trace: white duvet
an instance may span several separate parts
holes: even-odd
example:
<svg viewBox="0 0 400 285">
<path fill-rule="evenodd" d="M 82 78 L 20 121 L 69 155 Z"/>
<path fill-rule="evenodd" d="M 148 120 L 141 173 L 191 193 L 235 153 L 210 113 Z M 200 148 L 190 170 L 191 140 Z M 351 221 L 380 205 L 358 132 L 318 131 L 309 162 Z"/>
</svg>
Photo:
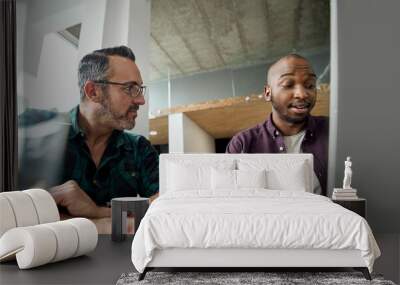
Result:
<svg viewBox="0 0 400 285">
<path fill-rule="evenodd" d="M 142 221 L 134 238 L 132 246 L 132 261 L 136 269 L 141 273 L 152 258 L 155 249 L 176 248 L 246 248 L 335 249 L 359 249 L 367 267 L 372 272 L 374 260 L 380 255 L 380 251 L 372 234 L 370 227 L 362 217 L 334 203 L 326 197 L 305 192 L 293 191 L 282 191 L 259 189 L 240 190 L 240 191 L 212 193 L 189 191 L 166 193 L 153 202 Z"/>
</svg>

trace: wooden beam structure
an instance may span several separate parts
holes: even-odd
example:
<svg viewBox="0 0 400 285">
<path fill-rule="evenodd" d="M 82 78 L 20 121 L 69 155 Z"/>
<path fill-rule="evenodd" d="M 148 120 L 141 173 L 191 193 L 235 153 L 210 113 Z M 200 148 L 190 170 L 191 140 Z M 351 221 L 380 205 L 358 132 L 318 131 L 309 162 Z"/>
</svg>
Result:
<svg viewBox="0 0 400 285">
<path fill-rule="evenodd" d="M 265 121 L 271 111 L 271 106 L 270 102 L 266 102 L 261 93 L 248 96 L 233 97 L 217 100 L 207 101 L 202 103 L 179 106 L 173 108 L 161 110 L 160 115 L 150 120 L 150 131 L 156 131 L 157 135 L 150 136 L 150 140 L 152 144 L 168 144 L 168 114 L 179 113 L 183 113 L 197 124 L 214 138 L 229 138 L 243 130 L 254 126 Z M 311 114 L 318 116 L 329 116 L 329 85 L 325 84 L 321 84 L 318 91 L 317 102 Z"/>
</svg>

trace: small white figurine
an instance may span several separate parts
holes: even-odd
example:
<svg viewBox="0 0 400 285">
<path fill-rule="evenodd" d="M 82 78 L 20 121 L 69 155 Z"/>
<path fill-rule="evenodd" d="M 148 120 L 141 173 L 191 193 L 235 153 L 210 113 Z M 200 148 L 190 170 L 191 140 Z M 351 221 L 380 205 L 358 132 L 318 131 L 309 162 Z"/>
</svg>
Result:
<svg viewBox="0 0 400 285">
<path fill-rule="evenodd" d="M 352 171 L 351 166 L 352 166 L 351 157 L 347 157 L 346 161 L 345 162 L 344 178 L 343 183 L 343 189 L 352 189 L 351 184 L 352 175 Z"/>
</svg>

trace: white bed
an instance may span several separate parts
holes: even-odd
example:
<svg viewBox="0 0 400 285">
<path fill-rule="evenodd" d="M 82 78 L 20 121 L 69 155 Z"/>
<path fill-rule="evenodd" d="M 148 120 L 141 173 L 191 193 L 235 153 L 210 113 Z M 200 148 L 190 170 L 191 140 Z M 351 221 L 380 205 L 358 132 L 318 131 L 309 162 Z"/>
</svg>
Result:
<svg viewBox="0 0 400 285">
<path fill-rule="evenodd" d="M 307 267 L 352 267 L 364 269 L 363 273 L 368 278 L 374 263 L 380 252 L 368 224 L 362 217 L 332 202 L 328 198 L 310 193 L 313 185 L 313 160 L 311 154 L 233 154 L 208 154 L 204 155 L 168 154 L 160 157 L 160 196 L 149 208 L 138 229 L 132 244 L 132 261 L 137 270 L 142 273 L 141 279 L 149 269 L 156 267 Z"/>
</svg>

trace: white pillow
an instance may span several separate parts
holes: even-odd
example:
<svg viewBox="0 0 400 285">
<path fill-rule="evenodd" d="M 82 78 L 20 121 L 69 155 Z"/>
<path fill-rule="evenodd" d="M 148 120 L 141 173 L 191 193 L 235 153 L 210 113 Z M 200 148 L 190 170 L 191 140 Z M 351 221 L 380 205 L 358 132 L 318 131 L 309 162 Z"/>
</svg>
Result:
<svg viewBox="0 0 400 285">
<path fill-rule="evenodd" d="M 170 162 L 168 171 L 169 175 L 167 181 L 167 189 L 170 191 L 184 191 L 190 189 L 210 189 L 211 187 L 210 181 L 211 181 L 210 177 L 211 167 L 199 167 L 195 166 L 189 167 L 181 164 L 171 163 Z"/>
<path fill-rule="evenodd" d="M 267 187 L 268 189 L 279 190 L 302 191 L 305 192 L 310 189 L 309 187 L 307 166 L 304 162 L 302 163 L 293 164 L 291 168 L 281 168 L 269 169 L 267 172 L 267 182 L 268 180 Z"/>
<path fill-rule="evenodd" d="M 235 160 L 206 160 L 208 159 L 193 161 L 182 159 L 175 159 L 168 162 L 166 166 L 167 168 L 166 187 L 167 191 L 181 191 L 197 189 L 198 190 L 212 190 L 211 179 L 211 168 L 220 169 L 225 169 L 227 170 L 235 168 Z"/>
<path fill-rule="evenodd" d="M 212 182 L 212 189 L 215 190 L 236 190 L 242 188 L 266 188 L 266 170 L 225 170 L 217 169 L 213 168 L 211 172 Z"/>
<path fill-rule="evenodd" d="M 266 169 L 266 181 L 267 183 L 266 188 L 276 190 L 310 191 L 312 191 L 313 187 L 310 180 L 310 170 L 306 160 L 285 159 L 284 154 L 283 157 L 271 159 L 238 159 L 238 170 L 255 170 Z"/>
<path fill-rule="evenodd" d="M 237 182 L 237 188 L 266 188 L 267 186 L 266 170 L 264 169 L 262 170 L 236 170 Z"/>
<path fill-rule="evenodd" d="M 236 170 L 232 170 L 226 169 L 228 170 L 222 169 L 218 169 L 212 168 L 211 173 L 211 178 L 212 184 L 211 188 L 214 190 L 222 189 L 229 190 L 235 190 L 236 188 Z"/>
</svg>

